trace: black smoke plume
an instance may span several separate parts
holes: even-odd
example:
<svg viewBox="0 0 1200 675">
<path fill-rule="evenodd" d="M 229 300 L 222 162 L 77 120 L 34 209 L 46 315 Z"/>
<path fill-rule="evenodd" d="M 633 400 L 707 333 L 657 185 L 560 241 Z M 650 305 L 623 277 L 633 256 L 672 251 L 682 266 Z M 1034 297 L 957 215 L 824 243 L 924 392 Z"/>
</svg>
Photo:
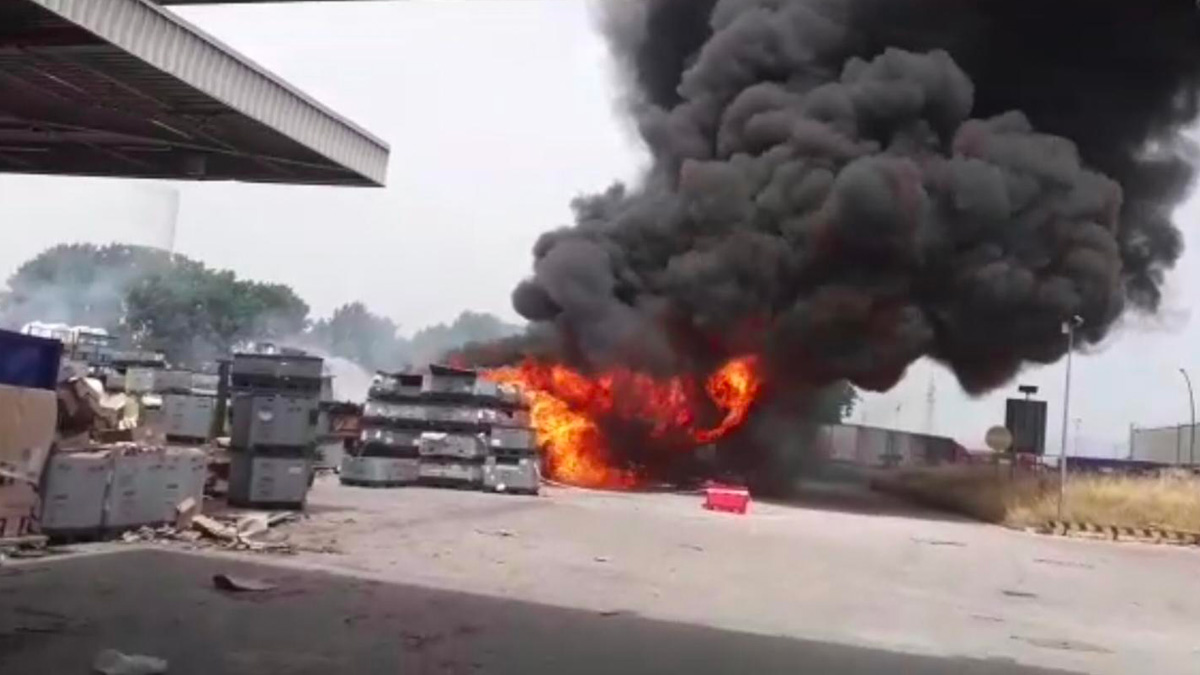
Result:
<svg viewBox="0 0 1200 675">
<path fill-rule="evenodd" d="M 1197 116 L 1200 46 L 1196 4 L 1185 0 L 649 0 L 606 3 L 603 23 L 626 77 L 628 108 L 654 163 L 638 184 L 575 200 L 575 225 L 545 234 L 534 246 L 534 274 L 512 294 L 516 310 L 537 325 L 538 346 L 586 368 L 618 363 L 661 373 L 703 370 L 732 355 L 751 352 L 766 356 L 773 381 L 811 386 L 844 378 L 878 391 L 893 386 L 913 361 L 926 355 L 950 365 L 967 391 L 982 392 L 1007 381 L 1026 363 L 1050 363 L 1065 353 L 1064 320 L 1082 317 L 1077 342 L 1096 343 L 1128 308 L 1155 310 L 1164 277 L 1181 252 L 1181 237 L 1170 217 L 1193 177 L 1180 131 Z"/>
</svg>

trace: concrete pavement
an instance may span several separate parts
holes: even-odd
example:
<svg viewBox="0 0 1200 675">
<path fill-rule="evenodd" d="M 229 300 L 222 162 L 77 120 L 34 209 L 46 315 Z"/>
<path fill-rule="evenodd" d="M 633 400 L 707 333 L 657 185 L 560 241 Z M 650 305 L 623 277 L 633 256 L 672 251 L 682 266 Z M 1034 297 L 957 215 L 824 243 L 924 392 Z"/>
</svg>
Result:
<svg viewBox="0 0 1200 675">
<path fill-rule="evenodd" d="M 276 558 L 195 555 L 137 550 L 21 566 L 15 576 L 0 576 L 0 664 L 20 664 L 14 673 L 79 672 L 66 667 L 107 646 L 171 657 L 172 673 L 485 672 L 588 672 L 1035 673 L 1200 673 L 1200 593 L 1196 593 L 1200 553 L 1190 550 L 1046 538 L 937 516 L 852 490 L 811 490 L 800 505 L 756 504 L 746 518 L 703 511 L 696 496 L 661 494 L 626 495 L 555 489 L 539 499 L 451 491 L 352 489 L 322 480 L 314 490 L 309 520 L 289 526 L 293 540 L 339 552 Z M 213 572 L 243 569 L 281 582 L 281 591 L 244 599 L 218 595 L 207 581 Z M 16 606 L 84 622 L 66 631 L 13 632 L 32 615 L 16 612 Z"/>
<path fill-rule="evenodd" d="M 23 568 L 21 575 L 1 578 L 4 600 L 0 615 L 0 665 L 4 674 L 87 673 L 92 656 L 106 647 L 168 659 L 171 675 L 297 675 L 429 673 L 597 673 L 818 673 L 825 675 L 916 673 L 999 675 L 1051 673 L 1014 666 L 1001 660 L 939 659 L 818 642 L 749 634 L 647 619 L 632 613 L 602 613 L 566 609 L 460 593 L 161 551 L 124 551 Z M 214 590 L 211 575 L 224 572 L 265 579 L 280 585 L 277 591 L 251 595 L 232 595 Z"/>
</svg>

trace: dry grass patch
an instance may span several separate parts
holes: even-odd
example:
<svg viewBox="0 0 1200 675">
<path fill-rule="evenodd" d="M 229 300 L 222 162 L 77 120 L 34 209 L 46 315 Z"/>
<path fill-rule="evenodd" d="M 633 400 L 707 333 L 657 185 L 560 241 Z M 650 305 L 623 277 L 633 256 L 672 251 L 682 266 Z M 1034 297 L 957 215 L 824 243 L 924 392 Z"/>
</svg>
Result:
<svg viewBox="0 0 1200 675">
<path fill-rule="evenodd" d="M 898 495 L 927 506 L 963 514 L 980 520 L 1017 527 L 1043 524 L 1058 517 L 1058 476 L 1052 472 L 1034 473 L 1026 471 L 1012 472 L 1007 467 L 965 466 L 894 472 L 877 478 L 873 484 L 876 489 Z M 1200 534 L 1200 479 L 1193 476 L 1171 476 L 1074 475 L 1068 478 L 1063 520 L 1126 527 L 1155 527 Z"/>
</svg>

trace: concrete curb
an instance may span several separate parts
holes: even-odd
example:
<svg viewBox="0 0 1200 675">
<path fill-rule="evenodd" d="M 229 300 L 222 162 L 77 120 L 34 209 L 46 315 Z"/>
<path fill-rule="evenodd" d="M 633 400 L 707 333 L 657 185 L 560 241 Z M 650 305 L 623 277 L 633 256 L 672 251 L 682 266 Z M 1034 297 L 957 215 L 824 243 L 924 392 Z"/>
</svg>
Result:
<svg viewBox="0 0 1200 675">
<path fill-rule="evenodd" d="M 1129 541 L 1180 546 L 1200 546 L 1200 533 L 1189 532 L 1153 527 L 1132 527 L 1105 525 L 1083 522 L 1052 520 L 1041 526 L 1033 529 L 1040 534 L 1112 541 Z"/>
</svg>

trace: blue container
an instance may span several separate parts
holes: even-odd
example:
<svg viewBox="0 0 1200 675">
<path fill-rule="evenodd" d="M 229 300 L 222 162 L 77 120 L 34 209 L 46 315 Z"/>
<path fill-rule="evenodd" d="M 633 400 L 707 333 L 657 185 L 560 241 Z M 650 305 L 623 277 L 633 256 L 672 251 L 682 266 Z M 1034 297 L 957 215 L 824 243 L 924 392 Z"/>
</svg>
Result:
<svg viewBox="0 0 1200 675">
<path fill-rule="evenodd" d="M 0 384 L 26 388 L 52 390 L 56 388 L 63 346 L 60 341 L 0 330 Z"/>
</svg>

